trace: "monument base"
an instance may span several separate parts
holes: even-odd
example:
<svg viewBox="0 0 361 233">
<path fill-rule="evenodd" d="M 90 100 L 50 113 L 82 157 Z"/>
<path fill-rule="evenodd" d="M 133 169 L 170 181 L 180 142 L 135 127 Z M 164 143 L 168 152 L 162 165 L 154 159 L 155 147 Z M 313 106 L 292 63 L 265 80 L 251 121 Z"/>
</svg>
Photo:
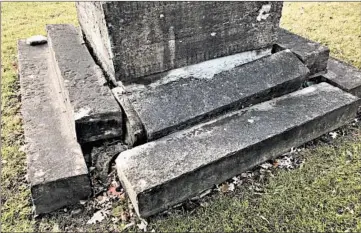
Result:
<svg viewBox="0 0 361 233">
<path fill-rule="evenodd" d="M 296 147 L 339 127 L 354 119 L 360 102 L 361 79 L 359 71 L 348 65 L 328 58 L 328 48 L 285 31 L 287 41 L 282 37 L 274 44 L 272 53 L 270 48 L 215 59 L 154 75 L 142 77 L 131 83 L 121 83 L 116 87 L 108 85 L 102 72 L 81 40 L 81 34 L 74 27 L 67 25 L 48 26 L 50 44 L 34 46 L 19 42 L 19 69 L 22 97 L 22 109 L 27 147 L 29 181 L 32 187 L 32 196 L 37 214 L 46 213 L 76 202 L 91 195 L 91 188 L 86 165 L 100 171 L 96 173 L 104 178 L 115 158 L 118 175 L 140 217 L 148 217 L 187 199 L 212 186 L 222 182 L 267 160 L 278 156 L 291 147 Z M 321 72 L 327 73 L 318 80 L 327 81 L 302 89 L 302 83 Z M 107 146 L 107 139 L 117 144 Z M 54 70 L 48 78 L 48 70 Z M 94 148 L 89 154 L 86 148 Z"/>
</svg>

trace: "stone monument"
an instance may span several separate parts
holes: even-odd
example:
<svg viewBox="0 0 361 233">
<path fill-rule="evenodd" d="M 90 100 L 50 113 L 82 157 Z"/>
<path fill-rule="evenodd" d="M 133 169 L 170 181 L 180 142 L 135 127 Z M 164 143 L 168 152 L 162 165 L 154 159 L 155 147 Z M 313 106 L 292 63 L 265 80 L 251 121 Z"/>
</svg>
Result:
<svg viewBox="0 0 361 233">
<path fill-rule="evenodd" d="M 24 40 L 19 41 L 19 70 L 22 98 L 22 109 L 27 147 L 29 181 L 36 214 L 48 213 L 94 195 L 94 184 L 89 181 L 89 166 L 99 170 L 100 179 L 106 177 L 110 165 L 115 161 L 119 178 L 139 216 L 148 217 L 184 201 L 215 185 L 285 152 L 290 148 L 299 146 L 353 120 L 360 104 L 361 74 L 358 70 L 329 56 L 329 48 L 279 28 L 283 2 L 196 2 L 76 2 L 80 28 L 69 25 L 47 25 L 47 38 L 38 43 L 28 43 Z M 304 86 L 308 80 L 313 80 L 314 85 Z"/>
</svg>

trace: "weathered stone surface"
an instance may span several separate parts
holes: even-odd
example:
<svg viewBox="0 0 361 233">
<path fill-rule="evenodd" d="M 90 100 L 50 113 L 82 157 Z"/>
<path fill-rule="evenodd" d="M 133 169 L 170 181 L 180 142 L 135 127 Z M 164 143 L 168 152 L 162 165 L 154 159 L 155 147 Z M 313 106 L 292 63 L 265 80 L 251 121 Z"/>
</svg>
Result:
<svg viewBox="0 0 361 233">
<path fill-rule="evenodd" d="M 174 70 L 153 81 L 148 84 L 134 84 L 126 87 L 126 94 L 144 127 L 148 140 L 154 140 L 177 130 L 183 129 L 227 111 L 237 109 L 264 101 L 277 96 L 297 90 L 308 75 L 308 69 L 292 52 L 286 50 L 237 67 L 229 67 L 221 61 L 228 58 L 219 58 L 221 62 L 208 61 L 198 64 Z"/>
<path fill-rule="evenodd" d="M 78 30 L 71 25 L 47 25 L 50 48 L 59 78 L 59 82 L 64 84 L 63 88 L 67 90 L 65 93 L 65 98 L 70 100 L 71 106 L 73 110 L 76 124 L 76 130 L 79 142 L 83 143 L 88 142 L 122 136 L 122 113 L 119 105 L 112 94 L 100 67 L 97 66 L 84 43 Z"/>
<path fill-rule="evenodd" d="M 18 49 L 19 73 L 21 88 L 21 98 L 22 104 L 21 111 L 23 117 L 26 147 L 28 174 L 28 180 L 31 186 L 32 200 L 34 205 L 36 214 L 47 213 L 67 205 L 75 203 L 82 199 L 86 199 L 91 193 L 90 183 L 87 169 L 81 149 L 76 139 L 74 123 L 70 118 L 71 113 L 67 111 L 55 72 L 52 66 L 49 50 L 47 44 L 35 46 L 27 45 L 25 40 L 20 40 L 18 44 Z"/>
<path fill-rule="evenodd" d="M 329 49 L 325 46 L 300 36 L 292 33 L 284 29 L 280 28 L 278 34 L 278 39 L 274 47 L 274 51 L 277 52 L 285 49 L 289 49 L 293 52 L 303 61 L 310 71 L 310 75 L 318 74 L 318 73 L 326 71 L 327 63 L 329 56 Z"/>
<path fill-rule="evenodd" d="M 360 103 L 360 99 L 338 88 L 326 83 L 321 83 L 254 106 L 227 114 L 219 118 L 183 131 L 178 132 L 123 152 L 116 158 L 116 164 L 119 177 L 129 196 L 138 214 L 143 217 L 149 216 L 191 197 L 215 184 L 220 183 L 263 162 L 283 153 L 292 147 L 296 147 L 321 135 L 337 128 L 351 120 L 356 116 L 357 109 Z"/>
<path fill-rule="evenodd" d="M 326 74 L 321 75 L 322 79 L 354 95 L 361 97 L 361 70 L 358 69 L 344 62 L 334 58 L 330 58 L 328 62 L 327 70 Z"/>
<path fill-rule="evenodd" d="M 136 78 L 153 74 L 223 56 L 272 46 L 276 39 L 276 28 L 278 27 L 282 9 L 283 2 L 201 2 L 192 1 L 188 2 L 80 2 L 76 3 L 79 21 L 86 39 L 108 75 L 114 81 L 133 82 Z"/>
<path fill-rule="evenodd" d="M 127 145 L 131 146 L 135 146 L 139 144 L 143 144 L 146 140 L 146 133 L 143 125 L 137 113 L 134 109 L 128 98 L 124 89 L 125 88 L 120 86 L 112 89 L 112 91 L 114 95 L 121 107 L 124 114 L 125 128 L 124 137 L 124 141 Z"/>
</svg>

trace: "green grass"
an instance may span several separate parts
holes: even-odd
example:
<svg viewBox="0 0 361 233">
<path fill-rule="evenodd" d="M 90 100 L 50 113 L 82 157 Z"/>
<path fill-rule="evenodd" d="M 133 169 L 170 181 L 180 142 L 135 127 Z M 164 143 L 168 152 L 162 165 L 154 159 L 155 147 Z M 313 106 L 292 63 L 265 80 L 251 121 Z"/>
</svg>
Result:
<svg viewBox="0 0 361 233">
<path fill-rule="evenodd" d="M 166 218 L 158 217 L 151 219 L 150 228 L 163 231 L 309 231 L 361 231 L 361 129 L 355 129 L 349 132 L 354 135 L 343 140 L 339 139 L 335 141 L 333 146 L 322 145 L 314 149 L 308 149 L 301 155 L 307 159 L 303 167 L 292 171 L 277 170 L 276 175 L 260 185 L 264 191 L 262 196 L 257 195 L 245 185 L 231 194 L 220 194 L 212 196 L 208 207 L 196 207 L 195 211 L 172 215 Z M 26 169 L 26 156 L 20 149 L 24 142 L 20 110 L 19 84 L 16 67 L 17 40 L 37 34 L 45 34 L 45 24 L 68 23 L 77 24 L 74 3 L 34 3 L 2 3 L 1 38 L 1 57 L 2 65 L 1 96 L 2 100 L 1 137 L 2 143 L 1 152 L 3 161 L 1 179 L 2 193 L 1 206 L 2 210 L 1 223 L 2 231 L 15 231 L 56 230 L 59 220 L 52 218 L 39 221 L 32 220 L 29 188 L 25 181 Z M 361 69 L 361 3 L 333 3 L 285 3 L 283 17 L 281 25 L 296 33 L 327 45 L 331 50 L 331 55 L 351 63 Z M 97 229 L 110 230 L 109 226 L 98 224 Z M 94 229 L 87 226 L 82 226 L 83 231 Z"/>
<path fill-rule="evenodd" d="M 292 3 L 285 3 L 283 13 L 283 17 L 281 22 L 281 26 L 286 28 L 295 33 L 321 43 L 329 47 L 331 51 L 331 56 L 338 58 L 352 64 L 361 69 L 361 3 L 343 3 L 337 2 L 325 3 L 317 2 L 313 3 L 297 2 Z"/>
</svg>

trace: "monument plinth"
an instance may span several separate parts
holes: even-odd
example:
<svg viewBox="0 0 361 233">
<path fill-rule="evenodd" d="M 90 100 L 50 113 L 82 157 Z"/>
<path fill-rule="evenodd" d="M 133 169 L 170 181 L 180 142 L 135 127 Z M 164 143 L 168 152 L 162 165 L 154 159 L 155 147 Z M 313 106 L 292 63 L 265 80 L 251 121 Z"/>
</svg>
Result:
<svg viewBox="0 0 361 233">
<path fill-rule="evenodd" d="M 228 55 L 270 47 L 274 44 L 277 38 L 277 29 L 280 20 L 282 8 L 282 2 L 201 2 L 192 1 L 188 2 L 76 2 L 80 25 L 85 37 L 100 63 L 108 75 L 115 81 L 136 82 L 137 78 L 177 68 Z"/>
</svg>

